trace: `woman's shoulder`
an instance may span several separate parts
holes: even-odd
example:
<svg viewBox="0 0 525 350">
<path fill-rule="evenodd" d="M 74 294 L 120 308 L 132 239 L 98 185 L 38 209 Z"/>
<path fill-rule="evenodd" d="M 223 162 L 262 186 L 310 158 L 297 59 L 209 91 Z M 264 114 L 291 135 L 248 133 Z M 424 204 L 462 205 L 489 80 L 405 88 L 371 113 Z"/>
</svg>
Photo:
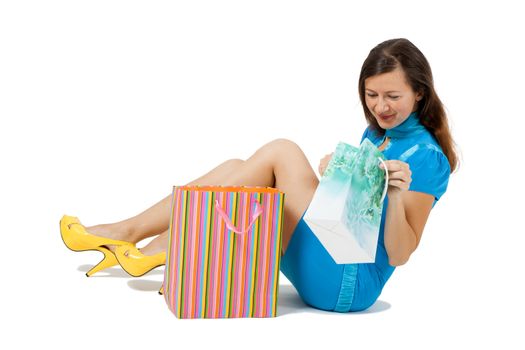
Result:
<svg viewBox="0 0 525 350">
<path fill-rule="evenodd" d="M 419 163 L 429 161 L 433 164 L 437 162 L 440 163 L 448 164 L 448 160 L 435 136 L 430 131 L 426 130 L 405 141 L 397 159 L 406 162 L 417 162 Z"/>
<path fill-rule="evenodd" d="M 411 191 L 416 191 L 429 193 L 434 195 L 437 201 L 446 191 L 451 171 L 448 159 L 434 136 L 429 132 L 417 136 L 398 158 L 400 160 L 409 164 L 412 174 L 412 182 L 410 188 Z"/>
</svg>

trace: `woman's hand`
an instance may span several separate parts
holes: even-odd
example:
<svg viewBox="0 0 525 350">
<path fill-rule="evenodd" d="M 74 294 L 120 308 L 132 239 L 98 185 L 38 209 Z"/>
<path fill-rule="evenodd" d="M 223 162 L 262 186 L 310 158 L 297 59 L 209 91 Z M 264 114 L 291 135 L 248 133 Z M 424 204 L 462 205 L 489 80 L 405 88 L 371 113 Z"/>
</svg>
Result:
<svg viewBox="0 0 525 350">
<path fill-rule="evenodd" d="M 325 155 L 320 161 L 320 163 L 318 169 L 320 176 L 322 177 L 329 163 L 333 154 L 334 153 L 332 153 Z"/>
<path fill-rule="evenodd" d="M 386 160 L 385 163 L 387 167 L 389 174 L 389 181 L 387 193 L 390 199 L 398 196 L 404 191 L 408 191 L 411 181 L 411 171 L 408 163 L 402 161 L 396 160 Z M 383 164 L 379 164 L 381 168 L 384 169 Z"/>
</svg>

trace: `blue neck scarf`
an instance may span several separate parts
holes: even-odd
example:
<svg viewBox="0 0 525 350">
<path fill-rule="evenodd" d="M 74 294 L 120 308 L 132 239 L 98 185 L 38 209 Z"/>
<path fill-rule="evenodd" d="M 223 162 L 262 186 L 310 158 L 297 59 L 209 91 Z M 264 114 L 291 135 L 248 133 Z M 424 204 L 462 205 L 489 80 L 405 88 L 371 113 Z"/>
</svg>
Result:
<svg viewBox="0 0 525 350">
<path fill-rule="evenodd" d="M 409 116 L 404 122 L 397 126 L 391 129 L 385 129 L 385 137 L 394 138 L 404 138 L 418 134 L 424 131 L 425 128 L 420 122 L 417 112 L 412 112 Z"/>
</svg>

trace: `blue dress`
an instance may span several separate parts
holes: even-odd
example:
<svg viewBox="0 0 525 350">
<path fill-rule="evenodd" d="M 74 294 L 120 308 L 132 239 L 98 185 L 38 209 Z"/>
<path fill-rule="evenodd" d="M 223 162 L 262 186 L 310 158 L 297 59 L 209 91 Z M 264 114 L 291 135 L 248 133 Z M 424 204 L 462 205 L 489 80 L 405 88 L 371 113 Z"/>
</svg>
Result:
<svg viewBox="0 0 525 350">
<path fill-rule="evenodd" d="M 294 286 L 305 303 L 315 308 L 338 312 L 359 311 L 370 307 L 378 298 L 385 284 L 395 270 L 389 263 L 384 241 L 384 227 L 388 202 L 388 195 L 384 202 L 375 263 L 336 264 L 306 223 L 302 217 L 296 227 L 281 261 L 281 270 Z M 398 159 L 409 164 L 412 175 L 412 181 L 409 190 L 434 195 L 433 207 L 446 190 L 450 173 L 449 162 L 435 138 L 420 122 L 416 113 L 412 113 L 406 121 L 382 135 L 375 132 L 369 127 L 365 130 L 361 142 L 366 138 L 377 146 L 381 145 L 386 137 L 391 137 L 388 145 L 382 152 L 388 160 Z"/>
</svg>

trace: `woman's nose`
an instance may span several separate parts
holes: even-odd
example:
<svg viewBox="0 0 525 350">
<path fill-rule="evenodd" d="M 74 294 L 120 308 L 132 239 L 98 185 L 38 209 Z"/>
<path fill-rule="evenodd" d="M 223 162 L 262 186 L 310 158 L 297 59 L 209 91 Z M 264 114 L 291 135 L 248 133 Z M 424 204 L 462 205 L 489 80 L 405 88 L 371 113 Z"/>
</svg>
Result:
<svg viewBox="0 0 525 350">
<path fill-rule="evenodd" d="M 388 111 L 389 107 L 385 100 L 382 98 L 378 98 L 375 108 L 375 109 L 376 114 L 382 114 Z"/>
</svg>

